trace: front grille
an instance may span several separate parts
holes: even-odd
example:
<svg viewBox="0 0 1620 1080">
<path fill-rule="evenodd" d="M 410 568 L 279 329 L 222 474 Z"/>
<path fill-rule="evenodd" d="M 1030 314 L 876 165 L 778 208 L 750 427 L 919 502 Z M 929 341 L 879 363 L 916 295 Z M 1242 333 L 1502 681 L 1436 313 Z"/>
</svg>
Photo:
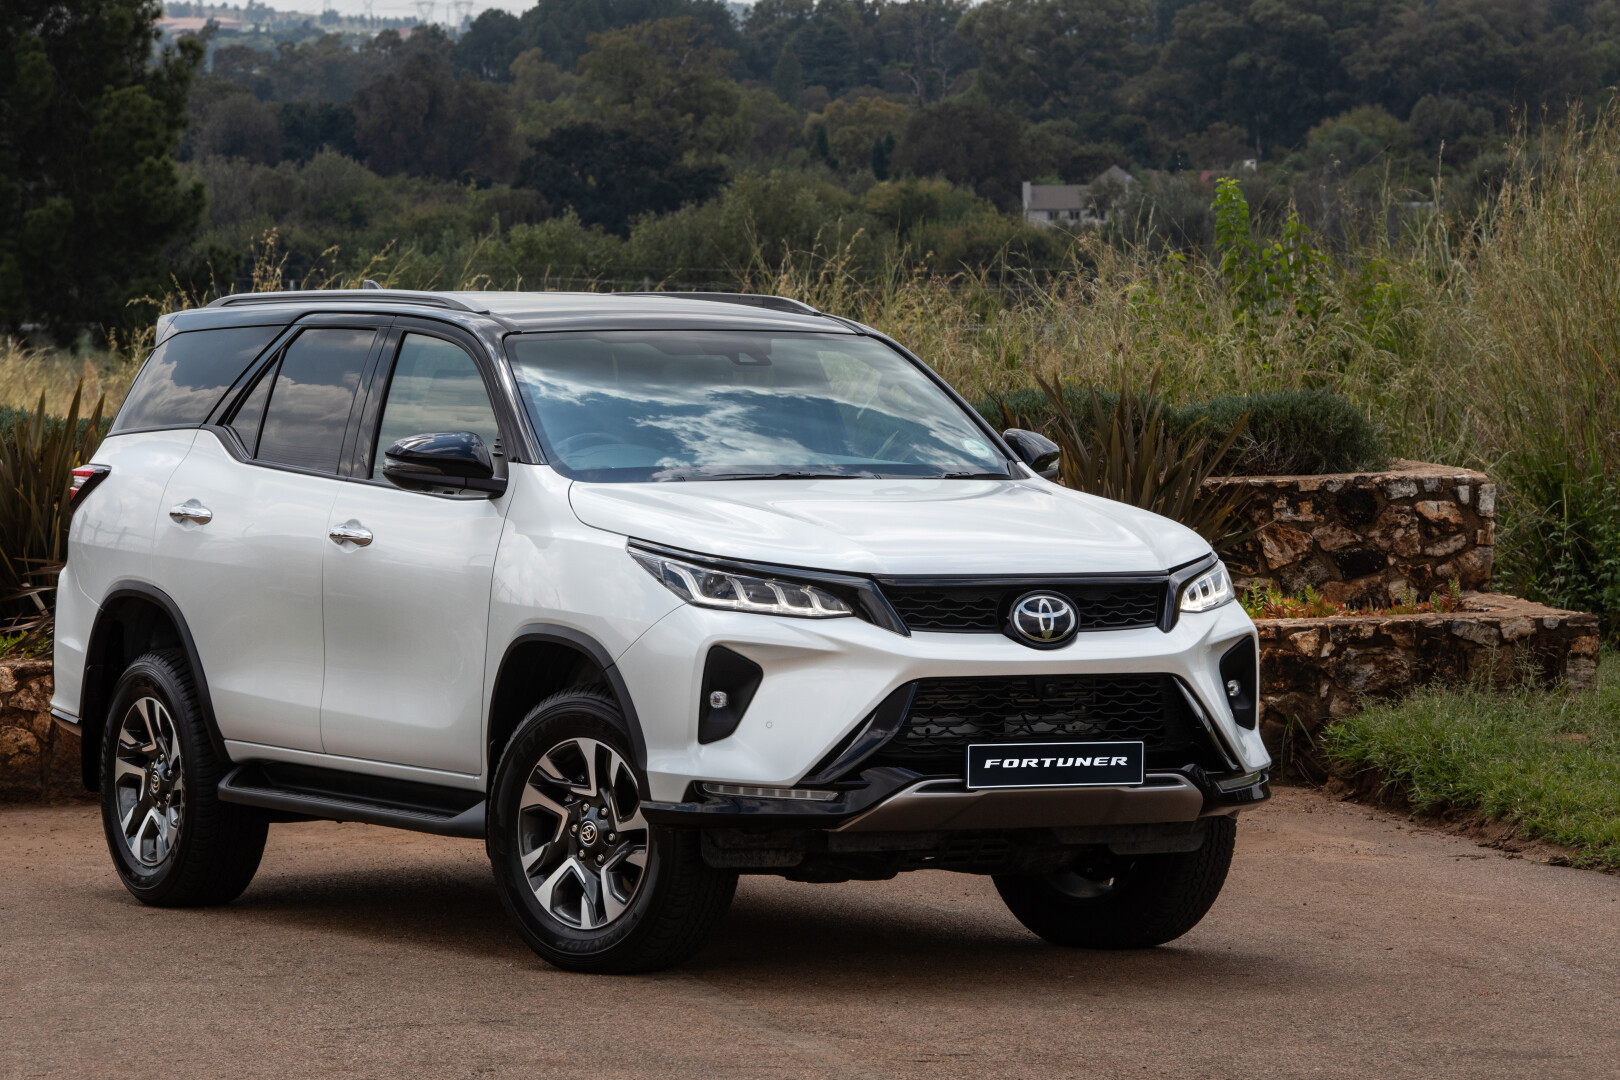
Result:
<svg viewBox="0 0 1620 1080">
<path fill-rule="evenodd" d="M 916 631 L 971 633 L 1000 633 L 1009 609 L 1016 598 L 1042 586 L 1034 584 L 919 585 L 892 582 L 881 585 L 883 592 L 909 629 Z M 1138 628 L 1158 625 L 1167 584 L 1153 581 L 1128 583 L 1060 584 L 1051 586 L 1049 590 L 1069 597 L 1080 616 L 1079 631 Z"/>
<path fill-rule="evenodd" d="M 909 711 L 893 737 L 861 765 L 892 765 L 931 775 L 962 775 L 967 745 L 987 742 L 1140 740 L 1145 743 L 1149 768 L 1177 768 L 1190 763 L 1220 767 L 1208 735 L 1170 675 L 1061 675 L 983 678 L 939 678 L 919 680 Z"/>
</svg>

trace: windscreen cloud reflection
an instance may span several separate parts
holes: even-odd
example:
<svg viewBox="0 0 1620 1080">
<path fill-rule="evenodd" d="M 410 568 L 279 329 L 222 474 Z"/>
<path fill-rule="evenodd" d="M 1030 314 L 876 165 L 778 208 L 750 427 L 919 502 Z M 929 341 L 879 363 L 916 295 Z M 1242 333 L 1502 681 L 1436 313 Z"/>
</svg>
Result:
<svg viewBox="0 0 1620 1080">
<path fill-rule="evenodd" d="M 908 360 L 877 340 L 840 334 L 789 334 L 770 336 L 741 332 L 640 332 L 523 335 L 507 340 L 523 398 L 554 467 L 575 480 L 619 482 L 791 478 L 1009 477 L 1009 464 L 966 413 Z"/>
</svg>

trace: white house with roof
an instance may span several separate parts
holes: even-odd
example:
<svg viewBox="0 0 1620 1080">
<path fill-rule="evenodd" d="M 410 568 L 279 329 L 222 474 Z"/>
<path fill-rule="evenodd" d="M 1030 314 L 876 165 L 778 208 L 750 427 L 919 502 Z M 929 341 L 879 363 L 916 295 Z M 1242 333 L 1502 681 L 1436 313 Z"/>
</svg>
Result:
<svg viewBox="0 0 1620 1080">
<path fill-rule="evenodd" d="M 1046 227 L 1063 224 L 1082 224 L 1099 225 L 1105 223 L 1109 212 L 1137 182 L 1126 170 L 1113 164 L 1087 184 L 1065 185 L 1046 185 L 1024 182 L 1022 186 L 1023 213 L 1028 224 Z"/>
</svg>

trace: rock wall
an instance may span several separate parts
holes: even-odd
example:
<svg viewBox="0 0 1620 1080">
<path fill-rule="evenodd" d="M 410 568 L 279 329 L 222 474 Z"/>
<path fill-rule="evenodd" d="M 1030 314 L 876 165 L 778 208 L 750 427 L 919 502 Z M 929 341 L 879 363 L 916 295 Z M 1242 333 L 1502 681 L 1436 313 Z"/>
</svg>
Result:
<svg viewBox="0 0 1620 1080">
<path fill-rule="evenodd" d="M 0 660 L 0 801 L 39 800 L 88 796 L 81 783 L 79 738 L 62 731 L 49 714 L 49 703 L 53 690 L 51 661 L 44 659 Z"/>
<path fill-rule="evenodd" d="M 1600 640 L 1596 615 L 1554 609 L 1500 593 L 1467 596 L 1469 610 L 1455 613 L 1264 620 L 1257 621 L 1261 652 L 1262 733 L 1274 757 L 1287 762 L 1309 761 L 1316 734 L 1330 721 L 1360 710 L 1366 701 L 1394 697 L 1426 683 L 1482 680 L 1500 686 L 1527 673 L 1546 681 L 1566 680 L 1575 689 L 1590 687 L 1597 673 Z"/>
<path fill-rule="evenodd" d="M 1489 587 L 1493 563 L 1496 488 L 1484 473 L 1401 460 L 1385 472 L 1301 476 L 1212 478 L 1205 485 L 1215 491 L 1238 485 L 1253 492 L 1243 513 L 1255 536 L 1226 555 L 1239 589 L 1270 583 L 1291 594 L 1312 586 L 1329 599 L 1354 605 L 1387 605 L 1407 587 L 1424 596 L 1456 579 L 1466 591 L 1483 591 Z"/>
</svg>

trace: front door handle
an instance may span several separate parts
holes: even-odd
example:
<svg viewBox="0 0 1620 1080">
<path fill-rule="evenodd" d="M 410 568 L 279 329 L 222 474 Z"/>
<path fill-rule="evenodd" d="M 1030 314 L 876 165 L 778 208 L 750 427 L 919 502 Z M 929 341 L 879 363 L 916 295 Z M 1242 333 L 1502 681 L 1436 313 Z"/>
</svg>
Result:
<svg viewBox="0 0 1620 1080">
<path fill-rule="evenodd" d="M 340 545 L 346 542 L 352 543 L 360 547 L 368 546 L 373 541 L 373 534 L 353 518 L 346 522 L 332 527 L 329 533 L 329 538 Z"/>
<path fill-rule="evenodd" d="M 190 521 L 200 525 L 208 523 L 212 517 L 212 511 L 201 504 L 195 499 L 190 499 L 185 502 L 172 507 L 168 513 L 171 518 L 178 523 L 186 521 Z"/>
</svg>

